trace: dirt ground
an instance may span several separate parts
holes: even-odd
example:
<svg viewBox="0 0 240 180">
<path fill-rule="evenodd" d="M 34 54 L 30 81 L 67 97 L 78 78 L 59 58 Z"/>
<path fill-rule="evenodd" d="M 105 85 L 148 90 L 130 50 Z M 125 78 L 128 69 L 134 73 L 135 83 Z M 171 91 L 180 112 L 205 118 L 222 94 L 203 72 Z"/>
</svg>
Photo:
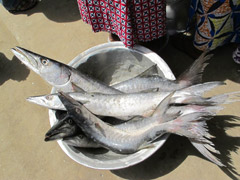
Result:
<svg viewBox="0 0 240 180">
<path fill-rule="evenodd" d="M 0 5 L 0 104 L 0 180 L 61 180 L 65 179 L 72 180 L 112 180 L 129 179 L 134 180 L 153 179 L 170 180 L 174 179 L 183 180 L 210 180 L 214 179 L 223 180 L 240 178 L 236 172 L 240 172 L 240 158 L 239 154 L 240 136 L 240 120 L 232 121 L 228 115 L 240 116 L 240 102 L 226 105 L 224 110 L 219 113 L 220 117 L 216 118 L 209 124 L 211 132 L 216 136 L 214 142 L 221 153 L 218 157 L 226 164 L 227 168 L 221 168 L 205 159 L 191 144 L 186 138 L 171 135 L 163 147 L 156 152 L 153 156 L 141 163 L 129 168 L 111 171 L 105 170 L 95 170 L 76 163 L 65 154 L 56 142 L 44 143 L 44 135 L 50 127 L 47 109 L 27 102 L 26 97 L 50 93 L 51 87 L 36 74 L 25 67 L 12 53 L 10 49 L 16 46 L 22 47 L 59 61 L 67 63 L 82 52 L 94 46 L 107 42 L 108 33 L 93 33 L 90 26 L 81 21 L 76 1 L 62 0 L 49 1 L 42 0 L 36 7 L 22 14 L 14 15 L 9 13 Z M 213 81 L 220 80 L 226 82 L 226 85 L 212 91 L 207 95 L 212 95 L 227 92 L 240 91 L 240 65 L 235 64 L 231 58 L 232 52 L 237 46 L 233 44 L 222 47 L 214 51 L 214 55 L 204 73 L 204 81 Z M 160 55 L 169 65 L 176 77 L 192 63 L 193 59 L 171 46 L 171 41 Z"/>
</svg>

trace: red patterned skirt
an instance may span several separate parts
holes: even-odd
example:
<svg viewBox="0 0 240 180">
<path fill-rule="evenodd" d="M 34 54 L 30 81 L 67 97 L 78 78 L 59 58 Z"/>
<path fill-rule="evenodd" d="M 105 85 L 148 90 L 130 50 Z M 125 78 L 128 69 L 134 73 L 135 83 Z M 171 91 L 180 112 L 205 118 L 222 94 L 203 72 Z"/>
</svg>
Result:
<svg viewBox="0 0 240 180">
<path fill-rule="evenodd" d="M 118 35 L 121 41 L 128 47 L 133 47 L 135 43 L 139 41 L 144 42 L 151 41 L 160 38 L 166 34 L 166 0 L 78 0 L 78 4 L 80 11 L 81 16 L 83 21 L 91 25 L 94 32 L 104 31 Z"/>
</svg>

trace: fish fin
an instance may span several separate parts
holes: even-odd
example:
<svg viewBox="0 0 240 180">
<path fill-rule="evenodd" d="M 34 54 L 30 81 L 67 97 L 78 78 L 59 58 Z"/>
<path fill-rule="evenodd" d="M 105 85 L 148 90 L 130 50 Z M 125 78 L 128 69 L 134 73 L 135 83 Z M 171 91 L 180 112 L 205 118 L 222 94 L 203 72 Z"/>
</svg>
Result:
<svg viewBox="0 0 240 180">
<path fill-rule="evenodd" d="M 74 83 L 72 81 L 71 83 L 73 91 L 74 92 L 84 92 L 82 93 L 87 92 L 85 91 Z"/>
<path fill-rule="evenodd" d="M 126 80 L 126 81 L 136 78 L 141 78 L 153 76 L 159 76 L 157 66 L 157 64 L 155 64 L 151 66 L 141 73 L 135 76 L 130 78 L 131 79 Z M 118 82 L 120 83 L 113 84 L 112 87 L 118 86 L 118 85 L 122 83 L 123 82 Z"/>
<path fill-rule="evenodd" d="M 213 117 L 211 113 L 207 112 L 196 112 L 188 114 L 179 117 L 174 120 L 168 122 L 169 125 L 168 126 L 167 131 L 182 136 L 196 140 L 196 141 L 210 144 L 212 143 L 208 140 L 214 136 L 211 136 L 208 132 L 207 123 L 206 125 L 206 120 L 210 120 Z"/>
<path fill-rule="evenodd" d="M 212 114 L 212 115 L 216 115 L 219 111 L 223 110 L 223 107 L 221 106 L 202 106 L 202 109 L 199 111 L 203 112 L 206 111 L 204 112 L 208 112 Z"/>
<path fill-rule="evenodd" d="M 152 116 L 160 116 L 164 114 L 168 108 L 170 104 L 171 99 L 173 95 L 175 92 L 175 91 L 171 93 L 162 100 L 156 108 Z"/>
<path fill-rule="evenodd" d="M 215 106 L 216 112 L 219 110 L 223 109 L 217 105 L 226 104 L 228 104 L 240 101 L 240 91 L 236 91 L 238 92 L 227 93 L 218 95 L 212 97 L 206 98 L 199 96 L 186 96 L 181 97 L 177 96 L 172 98 L 172 103 L 173 103 L 192 104 L 206 106 Z M 213 110 L 215 109 L 210 107 L 208 107 Z M 207 110 L 207 107 L 206 108 Z"/>
<path fill-rule="evenodd" d="M 138 149 L 139 150 L 153 148 L 155 148 L 155 145 L 154 144 L 150 144 L 150 142 L 146 143 L 145 143 L 141 145 Z"/>
<path fill-rule="evenodd" d="M 166 120 L 167 122 L 170 118 L 171 120 L 176 118 L 176 117 L 180 115 L 180 112 L 175 113 L 170 115 L 166 113 L 168 112 L 167 111 L 170 105 L 171 99 L 175 92 L 174 90 L 173 92 L 172 92 L 162 100 L 156 108 L 152 115 L 152 117 L 156 117 L 159 118 L 159 122 L 163 123 L 162 121 L 166 122 Z"/>
<path fill-rule="evenodd" d="M 141 116 L 145 118 L 152 116 L 155 111 L 155 110 L 152 109 L 152 110 L 145 111 Z"/>
<path fill-rule="evenodd" d="M 222 85 L 225 85 L 226 83 L 222 81 L 211 81 L 213 82 L 208 82 L 200 84 L 193 85 L 180 90 L 176 91 L 176 96 L 191 95 L 201 96 L 202 95 L 206 92 L 209 91 L 214 88 Z"/>
<path fill-rule="evenodd" d="M 237 92 L 226 93 L 214 96 L 209 99 L 217 105 L 222 104 L 228 104 L 236 102 L 239 102 L 240 100 L 240 91 L 235 91 Z"/>
<path fill-rule="evenodd" d="M 158 73 L 157 64 L 155 64 L 153 65 L 141 73 L 137 76 L 135 77 L 148 77 L 154 75 L 158 75 Z"/>
<path fill-rule="evenodd" d="M 205 55 L 210 51 L 208 50 L 206 50 L 194 61 L 192 65 L 177 78 L 178 83 L 183 85 L 188 86 L 199 83 L 203 82 L 202 81 L 202 75 L 205 68 L 205 67 L 209 64 L 205 62 L 210 59 L 213 55 L 214 54 L 209 55 Z"/>
<path fill-rule="evenodd" d="M 207 105 L 210 106 L 215 105 L 215 102 L 210 100 L 212 99 L 210 98 L 206 98 L 199 96 L 193 96 L 189 95 L 191 96 L 184 96 L 180 97 L 182 96 L 173 97 L 171 101 L 172 104 L 183 104 L 181 105 L 188 104 L 196 105 L 207 106 Z"/>
<path fill-rule="evenodd" d="M 210 150 L 211 151 L 215 153 L 219 154 L 219 151 L 215 150 L 215 148 L 211 146 L 211 150 L 210 149 L 210 147 L 209 149 L 210 145 L 197 142 L 192 141 L 194 140 L 189 139 L 193 146 L 205 157 L 209 160 L 217 165 L 222 167 L 225 166 L 223 163 L 210 152 L 208 151 Z"/>
</svg>

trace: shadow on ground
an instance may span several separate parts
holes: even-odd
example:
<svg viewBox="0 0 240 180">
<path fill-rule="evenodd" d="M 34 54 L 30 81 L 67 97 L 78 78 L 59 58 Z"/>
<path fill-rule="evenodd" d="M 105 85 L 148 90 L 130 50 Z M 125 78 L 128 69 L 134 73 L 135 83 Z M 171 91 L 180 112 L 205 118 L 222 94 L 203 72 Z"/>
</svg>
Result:
<svg viewBox="0 0 240 180">
<path fill-rule="evenodd" d="M 237 83 L 240 83 L 240 65 L 235 63 L 232 58 L 232 54 L 235 49 L 236 49 L 237 45 L 235 44 L 229 44 L 224 46 L 220 47 L 213 51 L 210 52 L 214 54 L 214 56 L 208 61 L 209 65 L 205 68 L 203 75 L 203 80 L 204 82 L 213 81 L 221 81 L 230 80 Z M 177 77 L 183 72 L 196 60 L 189 56 L 185 53 L 178 50 L 174 48 L 172 44 L 174 43 L 170 41 L 164 51 L 160 52 L 159 54 L 167 63 L 176 77 Z"/>
<path fill-rule="evenodd" d="M 35 7 L 29 10 L 22 13 L 20 14 L 25 14 L 29 16 L 35 13 L 42 13 L 50 20 L 57 22 L 71 22 L 76 21 L 81 19 L 81 17 L 78 8 L 77 0 L 56 0 L 52 1 L 46 0 L 41 0 Z"/>
<path fill-rule="evenodd" d="M 161 149 L 160 149 L 149 158 L 142 162 L 134 166 L 124 169 L 110 171 L 114 174 L 126 179 L 138 180 L 153 179 L 163 176 L 171 172 L 181 164 L 186 158 L 190 152 L 190 151 L 194 151 L 193 147 L 191 147 L 191 145 L 186 138 L 183 138 L 179 136 L 171 135 L 167 140 L 165 144 L 163 145 Z"/>
<path fill-rule="evenodd" d="M 116 175 L 126 179 L 139 180 L 145 180 L 158 178 L 170 173 L 175 169 L 190 155 L 197 156 L 203 158 L 205 158 L 191 145 L 190 141 L 186 138 L 174 135 L 171 135 L 164 145 L 156 153 L 146 160 L 134 166 L 128 168 L 117 170 L 110 171 Z M 221 154 L 216 156 L 227 166 L 222 168 L 221 168 L 224 173 L 232 179 L 237 180 L 240 176 L 236 171 L 232 163 L 230 155 L 231 152 L 237 152 L 237 150 L 240 146 L 240 137 L 232 137 L 227 135 L 225 131 L 229 128 L 233 128 L 240 125 L 234 123 L 237 118 L 230 116 L 218 116 L 213 119 L 209 124 L 210 133 L 218 138 L 212 140 L 217 148 Z"/>
<path fill-rule="evenodd" d="M 0 53 L 0 75 L 1 73 L 0 80 L 0 85 L 4 84 L 7 80 L 11 79 L 17 81 L 21 81 L 26 79 L 30 72 L 30 70 L 25 67 L 27 66 L 24 65 L 14 56 L 12 60 L 10 60 L 2 53 Z"/>
</svg>

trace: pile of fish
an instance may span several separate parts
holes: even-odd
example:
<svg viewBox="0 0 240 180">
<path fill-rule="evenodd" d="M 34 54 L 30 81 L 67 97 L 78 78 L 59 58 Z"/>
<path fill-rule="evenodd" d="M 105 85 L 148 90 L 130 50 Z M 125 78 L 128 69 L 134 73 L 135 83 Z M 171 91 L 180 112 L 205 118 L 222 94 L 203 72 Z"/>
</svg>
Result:
<svg viewBox="0 0 240 180">
<path fill-rule="evenodd" d="M 64 116 L 46 133 L 45 141 L 62 139 L 69 145 L 82 148 L 105 148 L 116 153 L 125 154 L 131 154 L 145 148 L 152 148 L 153 142 L 166 133 L 171 133 L 187 137 L 194 146 L 207 158 L 214 163 L 220 166 L 225 166 L 211 153 L 221 153 L 215 149 L 213 144 L 210 140 L 212 136 L 209 134 L 206 121 L 212 119 L 222 108 L 223 104 L 239 101 L 238 99 L 240 92 L 236 92 L 217 95 L 212 97 L 203 97 L 204 93 L 225 83 L 217 81 L 202 83 L 202 74 L 207 64 L 206 61 L 212 57 L 205 52 L 176 80 L 169 80 L 154 74 L 143 73 L 138 76 L 111 86 L 106 85 L 82 73 L 74 68 L 43 56 L 37 54 L 19 47 L 17 47 L 11 50 L 17 58 L 51 85 L 57 89 L 59 93 L 29 97 L 27 100 L 33 103 L 55 110 L 62 110 L 56 112 L 63 112 Z M 104 117 L 114 118 L 117 123 L 112 124 L 104 121 Z"/>
</svg>

